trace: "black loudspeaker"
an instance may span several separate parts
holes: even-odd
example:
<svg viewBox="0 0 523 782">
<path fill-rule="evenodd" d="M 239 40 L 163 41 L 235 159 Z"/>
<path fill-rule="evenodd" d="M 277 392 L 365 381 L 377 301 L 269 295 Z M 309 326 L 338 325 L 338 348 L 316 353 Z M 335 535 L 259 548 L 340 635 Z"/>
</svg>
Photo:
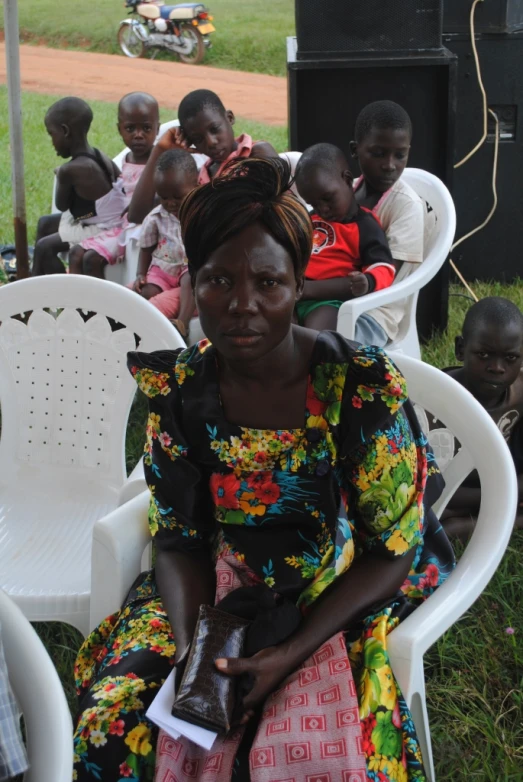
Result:
<svg viewBox="0 0 523 782">
<path fill-rule="evenodd" d="M 523 29 L 523 0 L 488 0 L 477 4 L 475 12 L 475 33 L 508 33 Z M 443 29 L 444 33 L 470 32 L 470 15 L 472 0 L 444 0 L 443 23 Z"/>
<path fill-rule="evenodd" d="M 445 49 L 434 52 L 420 52 L 411 55 L 349 56 L 342 60 L 299 60 L 296 55 L 296 39 L 287 38 L 287 49 L 289 112 L 289 149 L 302 151 L 312 144 L 326 142 L 335 144 L 349 156 L 349 143 L 353 136 L 356 119 L 361 109 L 370 102 L 385 99 L 396 101 L 406 109 L 412 120 L 414 132 L 409 162 L 410 166 L 427 169 L 451 186 L 454 140 L 456 57 Z M 433 328 L 440 330 L 446 327 L 448 311 L 448 269 L 446 263 L 442 270 L 420 294 L 418 309 L 418 329 L 422 337 L 429 338 Z M 356 161 L 351 161 L 352 173 L 358 173 Z"/>
<path fill-rule="evenodd" d="M 329 0 L 295 0 L 296 18 L 297 50 L 299 58 L 344 56 L 352 52 L 368 52 L 393 51 L 441 48 L 442 22 L 442 0 Z"/>
<path fill-rule="evenodd" d="M 453 259 L 466 278 L 509 282 L 518 276 L 523 277 L 523 262 L 520 254 L 523 243 L 523 194 L 519 180 L 523 167 L 523 81 L 521 77 L 521 64 L 523 60 L 523 32 L 504 36 L 478 36 L 476 42 L 481 65 L 482 75 L 490 106 L 499 117 L 501 134 L 497 178 L 498 206 L 490 222 L 483 230 L 460 245 L 453 254 Z M 491 183 L 493 167 L 495 123 L 489 115 L 489 134 L 486 142 L 470 160 L 454 172 L 453 194 L 457 213 L 457 239 L 483 222 L 492 207 L 493 199 Z M 456 140 L 456 161 L 461 160 L 476 144 L 481 137 L 483 126 L 482 99 L 478 85 L 469 35 L 445 36 L 446 44 L 458 57 Z"/>
</svg>

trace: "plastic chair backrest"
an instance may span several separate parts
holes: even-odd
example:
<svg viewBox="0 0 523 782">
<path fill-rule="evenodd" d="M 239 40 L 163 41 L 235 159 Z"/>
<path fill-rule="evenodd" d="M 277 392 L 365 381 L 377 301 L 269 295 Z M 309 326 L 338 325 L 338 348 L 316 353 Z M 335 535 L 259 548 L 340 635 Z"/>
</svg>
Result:
<svg viewBox="0 0 523 782">
<path fill-rule="evenodd" d="M 435 176 L 423 170 L 414 168 L 406 168 L 402 177 L 431 208 L 436 216 L 436 223 L 425 248 L 424 261 L 415 268 L 408 277 L 396 280 L 390 287 L 344 303 L 341 307 L 338 322 L 338 330 L 349 339 L 354 339 L 356 319 L 369 310 L 405 299 L 405 315 L 400 326 L 399 333 L 393 344 L 388 347 L 392 350 L 402 350 L 417 358 L 421 357 L 416 325 L 416 308 L 419 292 L 436 274 L 445 262 L 454 238 L 456 223 L 456 215 L 454 205 L 450 194 L 444 183 Z"/>
<path fill-rule="evenodd" d="M 411 400 L 445 424 L 461 444 L 461 449 L 448 461 L 443 473 L 446 484 L 442 497 L 433 508 L 439 517 L 456 489 L 473 469 L 478 470 L 481 486 L 481 507 L 474 533 L 454 572 L 440 589 L 410 617 L 403 622 L 399 629 L 411 626 L 416 629 L 416 641 L 422 655 L 430 645 L 464 613 L 481 593 L 496 570 L 510 539 L 517 507 L 518 490 L 512 457 L 503 436 L 490 416 L 467 390 L 446 373 L 402 353 L 390 353 L 391 357 L 405 376 Z"/>
<path fill-rule="evenodd" d="M 405 376 L 411 400 L 443 422 L 462 444 L 461 450 L 447 462 L 444 472 L 446 486 L 442 497 L 433 509 L 439 517 L 450 497 L 473 468 L 477 469 L 481 484 L 481 505 L 474 533 L 455 569 L 442 586 L 389 634 L 388 645 L 391 666 L 413 717 L 419 739 L 428 780 L 434 782 L 435 776 L 430 737 L 430 728 L 425 698 L 423 659 L 425 653 L 470 607 L 483 591 L 494 574 L 510 540 L 518 502 L 518 487 L 511 455 L 502 435 L 489 415 L 465 389 L 445 373 L 401 353 L 391 355 Z"/>
<path fill-rule="evenodd" d="M 27 736 L 27 745 L 30 768 L 24 776 L 24 782 L 71 782 L 73 766 L 72 720 L 64 692 L 56 670 L 46 650 L 35 631 L 20 609 L 0 589 L 0 623 L 3 643 L 10 682 L 23 715 Z"/>
<path fill-rule="evenodd" d="M 0 463 L 5 481 L 23 463 L 79 471 L 85 476 L 119 488 L 126 478 L 124 449 L 127 418 L 136 387 L 126 368 L 126 355 L 129 350 L 149 350 L 184 346 L 184 342 L 166 318 L 145 300 L 124 287 L 94 278 L 74 275 L 50 275 L 45 277 L 23 280 L 0 289 L 0 401 L 2 412 L 2 428 L 0 440 Z M 24 312 L 31 313 L 26 323 L 18 317 Z M 86 320 L 79 311 L 96 314 Z M 121 324 L 122 328 L 112 331 L 112 324 Z"/>
</svg>

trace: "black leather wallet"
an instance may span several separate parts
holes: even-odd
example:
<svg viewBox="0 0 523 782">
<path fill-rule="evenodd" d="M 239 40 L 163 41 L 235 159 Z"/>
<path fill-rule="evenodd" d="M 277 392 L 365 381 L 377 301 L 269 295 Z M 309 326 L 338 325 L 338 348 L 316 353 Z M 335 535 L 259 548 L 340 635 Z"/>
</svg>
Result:
<svg viewBox="0 0 523 782">
<path fill-rule="evenodd" d="M 201 604 L 194 636 L 184 673 L 171 711 L 174 716 L 218 733 L 227 733 L 230 729 L 234 709 L 237 686 L 237 677 L 230 677 L 220 672 L 215 665 L 215 660 L 222 657 L 238 658 L 242 656 L 243 647 L 249 622 L 215 608 Z"/>
</svg>

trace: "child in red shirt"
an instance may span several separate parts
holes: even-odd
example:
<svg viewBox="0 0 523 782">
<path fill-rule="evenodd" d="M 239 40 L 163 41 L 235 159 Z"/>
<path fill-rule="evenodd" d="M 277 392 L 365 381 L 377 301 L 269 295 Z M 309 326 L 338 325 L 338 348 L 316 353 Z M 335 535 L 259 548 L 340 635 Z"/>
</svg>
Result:
<svg viewBox="0 0 523 782">
<path fill-rule="evenodd" d="M 370 210 L 360 207 L 355 200 L 352 185 L 353 178 L 346 159 L 341 150 L 330 144 L 316 144 L 304 152 L 296 168 L 296 183 L 300 196 L 313 207 L 312 221 L 314 229 L 312 254 L 305 273 L 306 280 L 302 297 L 296 308 L 298 320 L 302 325 L 319 330 L 336 330 L 338 311 L 343 301 L 385 288 L 393 282 L 396 270 L 385 235 L 378 221 Z"/>
</svg>

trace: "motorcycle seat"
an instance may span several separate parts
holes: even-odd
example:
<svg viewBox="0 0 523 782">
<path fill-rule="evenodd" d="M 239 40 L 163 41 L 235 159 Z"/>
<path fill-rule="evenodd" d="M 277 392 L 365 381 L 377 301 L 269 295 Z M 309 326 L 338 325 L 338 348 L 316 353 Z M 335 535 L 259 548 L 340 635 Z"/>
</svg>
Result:
<svg viewBox="0 0 523 782">
<path fill-rule="evenodd" d="M 180 20 L 197 18 L 196 17 L 199 11 L 204 9 L 204 6 L 200 3 L 180 3 L 182 4 L 170 5 L 164 5 L 159 8 L 161 16 L 161 18 L 168 19 L 173 19 Z"/>
<path fill-rule="evenodd" d="M 182 3 L 174 5 L 164 5 L 158 2 L 151 3 L 147 2 L 139 4 L 136 11 L 146 19 L 154 20 L 159 18 L 180 20 L 191 19 L 196 18 L 199 11 L 205 9 L 201 3 Z"/>
</svg>

